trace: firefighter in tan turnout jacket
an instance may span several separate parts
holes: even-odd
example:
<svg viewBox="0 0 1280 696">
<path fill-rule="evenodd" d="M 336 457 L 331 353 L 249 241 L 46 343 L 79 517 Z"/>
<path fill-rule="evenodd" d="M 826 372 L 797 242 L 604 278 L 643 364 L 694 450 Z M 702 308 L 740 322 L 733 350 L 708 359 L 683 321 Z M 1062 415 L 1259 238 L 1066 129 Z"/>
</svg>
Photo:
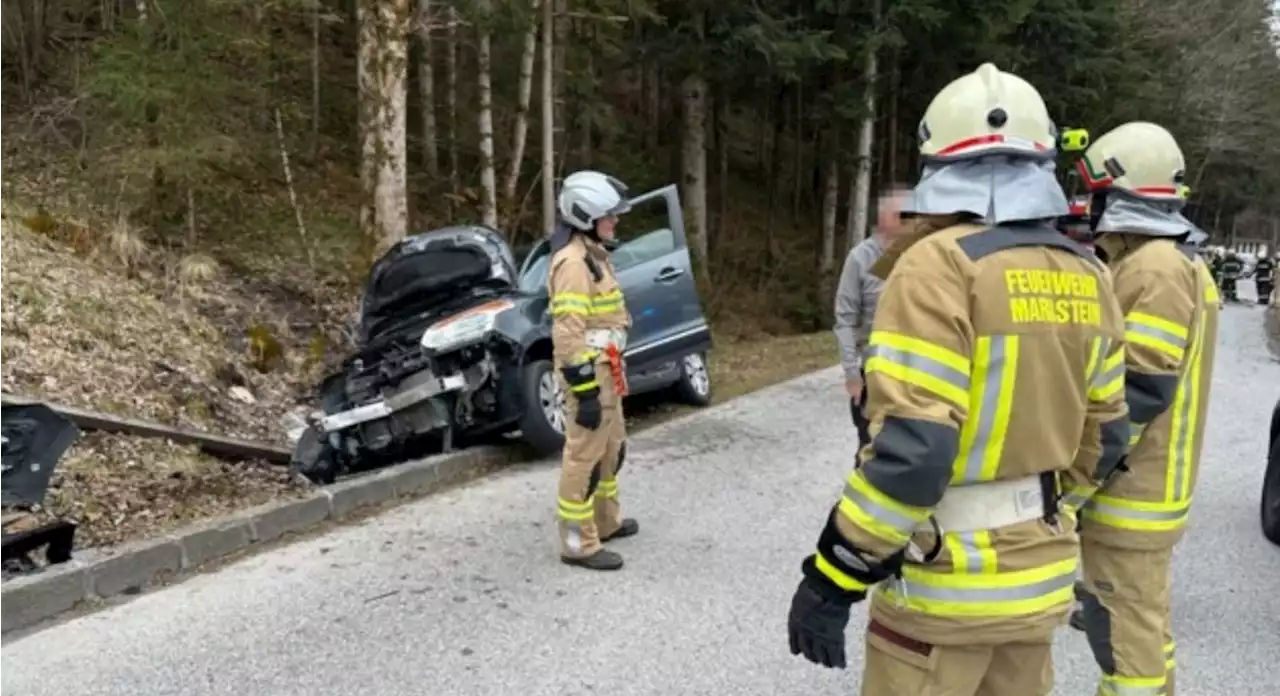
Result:
<svg viewBox="0 0 1280 696">
<path fill-rule="evenodd" d="M 881 258 L 892 267 L 880 300 L 866 361 L 872 441 L 864 450 L 803 569 L 789 616 L 791 651 L 830 668 L 845 666 L 844 633 L 851 605 L 873 591 L 865 649 L 863 696 L 1046 696 L 1052 690 L 1051 637 L 1070 609 L 1079 556 L 1074 517 L 1057 511 L 1060 477 L 1074 465 L 1101 481 L 1118 462 L 1129 433 L 1122 378 L 1122 320 L 1105 267 L 1052 225 L 1069 207 L 1052 171 L 1059 138 L 1039 92 L 1024 80 L 987 64 L 945 86 L 930 105 L 919 127 L 923 170 L 908 207 L 920 227 Z"/>
<path fill-rule="evenodd" d="M 1092 191 L 1091 216 L 1099 251 L 1112 270 L 1116 292 L 1125 317 L 1126 367 L 1125 389 L 1132 427 L 1124 471 L 1099 493 L 1087 485 L 1067 497 L 1070 505 L 1084 504 L 1081 529 L 1084 582 L 1080 592 L 1081 610 L 1073 624 L 1083 626 L 1103 675 L 1097 694 L 1109 696 L 1172 696 L 1175 647 L 1170 628 L 1170 577 L 1173 546 L 1182 538 L 1196 480 L 1209 401 L 1220 301 L 1210 271 L 1185 241 L 1194 228 L 1180 213 L 1187 191 L 1183 184 L 1184 158 L 1174 138 L 1162 126 L 1135 121 L 1121 126 L 1095 141 L 1077 167 Z"/>
<path fill-rule="evenodd" d="M 621 555 L 601 547 L 603 541 L 637 534 L 638 522 L 620 515 L 617 476 L 625 457 L 626 434 L 621 401 L 626 389 L 625 370 L 622 360 L 630 319 L 605 243 L 613 239 L 617 216 L 627 210 L 626 187 L 614 178 L 595 171 L 581 171 L 566 177 L 557 203 L 562 220 L 552 238 L 552 254 L 548 279 L 555 365 L 565 397 L 565 441 L 558 495 L 558 510 L 561 558 L 565 563 L 597 570 L 616 570 L 624 565 Z"/>
</svg>

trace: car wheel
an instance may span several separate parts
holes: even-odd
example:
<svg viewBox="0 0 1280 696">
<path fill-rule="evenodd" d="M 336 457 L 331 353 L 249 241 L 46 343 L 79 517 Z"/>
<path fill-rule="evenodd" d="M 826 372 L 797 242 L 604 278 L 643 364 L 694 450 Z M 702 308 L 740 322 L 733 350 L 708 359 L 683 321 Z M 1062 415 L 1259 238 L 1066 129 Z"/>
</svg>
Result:
<svg viewBox="0 0 1280 696">
<path fill-rule="evenodd" d="M 564 411 L 564 392 L 555 376 L 551 362 L 544 360 L 529 362 L 522 372 L 522 392 L 524 400 L 524 412 L 519 425 L 523 438 L 539 455 L 546 456 L 560 451 L 564 443 L 565 418 Z"/>
<path fill-rule="evenodd" d="M 691 405 L 702 407 L 710 404 L 712 397 L 712 388 L 710 374 L 704 353 L 692 353 L 680 359 L 680 376 L 674 387 L 680 400 Z"/>
</svg>

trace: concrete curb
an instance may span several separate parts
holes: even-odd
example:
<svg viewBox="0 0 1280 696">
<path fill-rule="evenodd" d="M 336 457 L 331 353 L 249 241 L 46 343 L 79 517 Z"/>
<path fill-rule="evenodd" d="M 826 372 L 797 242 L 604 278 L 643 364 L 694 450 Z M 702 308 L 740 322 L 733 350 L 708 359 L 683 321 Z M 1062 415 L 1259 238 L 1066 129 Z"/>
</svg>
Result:
<svg viewBox="0 0 1280 696">
<path fill-rule="evenodd" d="M 204 565 L 288 535 L 303 532 L 328 520 L 339 520 L 361 510 L 396 499 L 423 496 L 469 480 L 507 464 L 529 459 L 528 451 L 518 446 L 502 447 L 481 447 L 399 464 L 323 487 L 300 499 L 275 502 L 188 527 L 161 537 L 116 547 L 97 556 L 83 551 L 79 557 L 36 574 L 12 579 L 0 586 L 0 602 L 3 606 L 1 633 L 7 633 L 49 620 L 88 601 L 141 593 L 144 588 L 187 574 Z"/>
</svg>

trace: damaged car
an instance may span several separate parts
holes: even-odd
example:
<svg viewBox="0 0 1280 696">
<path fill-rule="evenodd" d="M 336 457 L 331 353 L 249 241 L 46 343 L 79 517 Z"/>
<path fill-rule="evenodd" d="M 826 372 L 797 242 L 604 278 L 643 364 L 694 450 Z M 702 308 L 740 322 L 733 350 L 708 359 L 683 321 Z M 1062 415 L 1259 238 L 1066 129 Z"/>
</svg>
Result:
<svg viewBox="0 0 1280 696">
<path fill-rule="evenodd" d="M 320 385 L 320 407 L 296 436 L 292 465 L 297 472 L 318 483 L 332 482 L 340 474 L 452 449 L 489 436 L 518 437 L 543 456 L 558 452 L 564 443 L 564 394 L 552 367 L 551 327 L 546 286 L 550 252 L 546 239 L 531 247 L 519 267 L 501 232 L 479 225 L 460 225 L 427 232 L 402 240 L 373 265 L 361 304 L 356 351 Z M 619 226 L 620 238 L 610 252 L 632 319 L 625 356 L 631 395 L 667 390 L 684 402 L 703 407 L 711 402 L 711 382 L 706 357 L 712 339 L 694 279 L 677 188 L 672 185 L 635 197 Z"/>
</svg>

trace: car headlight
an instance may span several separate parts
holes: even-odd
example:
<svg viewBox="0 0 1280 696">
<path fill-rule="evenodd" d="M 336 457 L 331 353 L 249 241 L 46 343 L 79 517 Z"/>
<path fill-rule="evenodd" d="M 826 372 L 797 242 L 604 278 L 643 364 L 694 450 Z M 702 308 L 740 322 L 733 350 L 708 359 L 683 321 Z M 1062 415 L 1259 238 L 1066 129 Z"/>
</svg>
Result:
<svg viewBox="0 0 1280 696">
<path fill-rule="evenodd" d="M 506 301 L 495 301 L 466 311 L 437 323 L 423 333 L 420 343 L 424 349 L 436 352 L 442 352 L 465 345 L 482 341 L 493 329 L 498 315 L 513 305 Z"/>
</svg>

